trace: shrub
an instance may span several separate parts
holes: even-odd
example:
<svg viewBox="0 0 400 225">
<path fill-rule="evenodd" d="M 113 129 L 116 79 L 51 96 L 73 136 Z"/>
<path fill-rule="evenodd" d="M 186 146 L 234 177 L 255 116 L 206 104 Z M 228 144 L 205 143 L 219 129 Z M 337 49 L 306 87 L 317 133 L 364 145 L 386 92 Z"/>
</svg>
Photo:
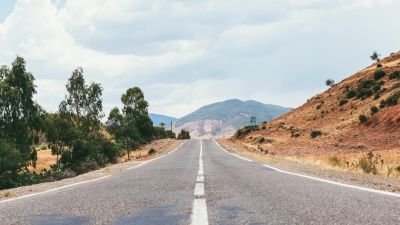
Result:
<svg viewBox="0 0 400 225">
<path fill-rule="evenodd" d="M 178 135 L 177 139 L 182 139 L 180 140 L 185 139 L 189 139 L 191 138 L 190 135 L 189 131 L 187 131 L 183 129 L 182 129 Z"/>
<path fill-rule="evenodd" d="M 265 138 L 263 137 L 259 137 L 258 139 L 258 143 L 262 144 L 263 143 L 265 142 Z"/>
<path fill-rule="evenodd" d="M 325 83 L 327 86 L 332 87 L 336 84 L 335 83 L 334 80 L 330 79 L 327 79 Z"/>
<path fill-rule="evenodd" d="M 320 104 L 316 106 L 317 111 L 318 110 L 321 109 L 321 104 Z"/>
<path fill-rule="evenodd" d="M 346 99 L 341 99 L 339 103 L 340 106 L 342 106 L 346 104 L 347 102 L 348 104 L 348 100 Z"/>
<path fill-rule="evenodd" d="M 400 71 L 396 71 L 394 72 L 389 75 L 389 79 L 393 80 L 394 79 L 400 79 Z"/>
<path fill-rule="evenodd" d="M 296 138 L 300 136 L 300 132 L 293 132 L 291 133 L 291 137 L 292 137 Z"/>
<path fill-rule="evenodd" d="M 248 125 L 250 126 L 246 126 L 237 130 L 235 134 L 236 137 L 241 137 L 246 135 L 250 133 L 251 132 L 259 130 L 259 127 L 255 125 Z"/>
<path fill-rule="evenodd" d="M 156 153 L 156 150 L 152 148 L 148 151 L 148 155 L 152 155 Z"/>
<path fill-rule="evenodd" d="M 375 92 L 377 92 L 381 90 L 381 85 L 377 84 L 373 86 L 374 93 Z"/>
<path fill-rule="evenodd" d="M 315 138 L 323 134 L 322 133 L 320 130 L 313 130 L 312 132 L 311 130 L 310 136 L 311 138 Z"/>
<path fill-rule="evenodd" d="M 341 159 L 336 156 L 332 156 L 328 158 L 328 163 L 333 166 L 336 167 L 341 165 L 342 164 Z"/>
<path fill-rule="evenodd" d="M 400 97 L 400 92 L 396 92 L 394 93 L 389 97 L 388 98 L 387 100 L 386 98 L 386 105 L 389 106 L 393 106 L 398 104 L 398 100 Z"/>
<path fill-rule="evenodd" d="M 372 106 L 370 110 L 371 110 L 371 114 L 374 114 L 378 112 L 379 111 L 378 107 L 374 106 Z"/>
<path fill-rule="evenodd" d="M 354 90 L 350 90 L 346 93 L 346 97 L 350 99 L 356 96 L 357 94 Z"/>
<path fill-rule="evenodd" d="M 377 64 L 377 68 L 382 68 L 382 65 L 381 64 Z"/>
<path fill-rule="evenodd" d="M 375 175 L 378 174 L 377 168 L 376 167 L 379 163 L 380 162 L 382 163 L 381 157 L 379 154 L 375 155 L 371 152 L 369 152 L 364 156 L 360 158 L 357 164 L 362 170 L 363 172 L 368 174 L 371 173 Z"/>
<path fill-rule="evenodd" d="M 397 166 L 396 169 L 396 171 L 400 173 L 400 166 Z"/>
<path fill-rule="evenodd" d="M 360 114 L 362 115 L 359 115 L 359 119 L 360 123 L 365 123 L 369 120 L 368 119 L 364 114 Z"/>
<path fill-rule="evenodd" d="M 383 70 L 379 69 L 377 70 L 376 70 L 374 74 L 374 78 L 375 80 L 379 80 L 385 76 L 386 74 Z"/>
</svg>

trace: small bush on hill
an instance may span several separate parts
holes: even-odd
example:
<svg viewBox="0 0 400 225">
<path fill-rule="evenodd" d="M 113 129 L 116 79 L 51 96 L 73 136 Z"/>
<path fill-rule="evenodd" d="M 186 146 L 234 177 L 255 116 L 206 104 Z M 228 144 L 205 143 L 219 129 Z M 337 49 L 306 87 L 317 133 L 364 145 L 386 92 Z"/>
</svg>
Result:
<svg viewBox="0 0 400 225">
<path fill-rule="evenodd" d="M 258 139 L 258 143 L 262 144 L 263 143 L 265 142 L 265 138 L 263 137 L 259 137 Z"/>
<path fill-rule="evenodd" d="M 372 115 L 378 112 L 379 111 L 378 107 L 374 106 L 372 106 L 370 110 L 371 110 L 371 113 Z"/>
<path fill-rule="evenodd" d="M 312 132 L 311 130 L 310 136 L 311 138 L 315 138 L 323 134 L 322 133 L 320 130 L 313 130 Z"/>
<path fill-rule="evenodd" d="M 389 79 L 393 80 L 394 79 L 400 79 L 400 71 L 396 71 L 394 72 L 389 75 Z"/>
<path fill-rule="evenodd" d="M 339 103 L 340 106 L 342 106 L 348 103 L 348 100 L 346 99 L 341 99 Z"/>
<path fill-rule="evenodd" d="M 382 159 L 381 161 L 381 157 L 379 154 L 375 155 L 371 152 L 370 152 L 366 154 L 366 155 L 359 159 L 358 164 L 358 165 L 364 173 L 368 174 L 371 173 L 375 175 L 378 174 L 377 168 L 376 167 L 379 163 L 383 163 Z"/>
<path fill-rule="evenodd" d="M 375 80 L 379 80 L 385 76 L 386 74 L 383 70 L 379 69 L 377 70 L 376 70 L 374 74 L 374 78 Z"/>
<path fill-rule="evenodd" d="M 241 137 L 246 135 L 250 133 L 251 132 L 259 130 L 259 127 L 256 125 L 248 125 L 250 126 L 246 126 L 237 130 L 235 134 L 236 137 Z"/>
<path fill-rule="evenodd" d="M 360 123 L 365 123 L 369 120 L 368 119 L 364 114 L 360 114 L 362 115 L 359 115 L 359 119 Z"/>
<path fill-rule="evenodd" d="M 358 94 L 353 90 L 349 90 L 348 92 L 347 90 L 346 97 L 350 99 L 356 96 Z"/>
<path fill-rule="evenodd" d="M 148 155 L 152 155 L 156 153 L 156 150 L 152 148 L 148 151 Z"/>
<path fill-rule="evenodd" d="M 400 97 L 400 92 L 396 92 L 394 93 L 387 99 L 386 100 L 386 105 L 389 106 L 393 106 L 398 104 L 398 100 Z"/>
</svg>

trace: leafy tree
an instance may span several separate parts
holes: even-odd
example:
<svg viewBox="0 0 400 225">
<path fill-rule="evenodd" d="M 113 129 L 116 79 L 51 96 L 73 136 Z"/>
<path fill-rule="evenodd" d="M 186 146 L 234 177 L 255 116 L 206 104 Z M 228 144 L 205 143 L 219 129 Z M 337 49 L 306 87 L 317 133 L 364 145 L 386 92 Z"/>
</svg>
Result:
<svg viewBox="0 0 400 225">
<path fill-rule="evenodd" d="M 161 127 L 165 127 L 165 123 L 164 122 L 160 122 L 159 126 Z"/>
<path fill-rule="evenodd" d="M 6 66 L 2 66 L 0 70 L 0 137 L 1 143 L 0 152 L 1 162 L 0 177 L 8 176 L 8 184 L 13 185 L 9 182 L 16 179 L 20 170 L 25 169 L 30 165 L 35 166 L 36 158 L 36 151 L 32 146 L 39 131 L 43 129 L 44 125 L 45 111 L 32 99 L 36 92 L 33 75 L 25 70 L 25 60 L 21 57 L 17 57 L 12 64 L 11 69 Z"/>
<path fill-rule="evenodd" d="M 81 130 L 84 137 L 91 136 L 95 136 L 100 128 L 101 123 L 100 120 L 104 115 L 102 111 L 102 100 L 101 98 L 103 89 L 100 84 L 94 82 L 89 85 L 86 84 L 83 75 L 83 68 L 78 68 L 72 72 L 72 76 L 70 77 L 66 86 L 68 93 L 64 101 L 62 101 L 59 107 L 59 111 L 62 116 L 69 119 L 72 124 L 76 127 Z"/>
<path fill-rule="evenodd" d="M 332 87 L 336 84 L 335 83 L 333 79 L 327 79 L 325 83 L 327 86 Z"/>
<path fill-rule="evenodd" d="M 370 57 L 371 59 L 377 62 L 381 61 L 380 60 L 380 54 L 378 54 L 375 50 Z"/>
<path fill-rule="evenodd" d="M 190 135 L 189 131 L 187 131 L 183 129 L 182 129 L 178 135 L 178 137 L 176 138 L 181 139 L 189 139 L 191 138 Z"/>
</svg>

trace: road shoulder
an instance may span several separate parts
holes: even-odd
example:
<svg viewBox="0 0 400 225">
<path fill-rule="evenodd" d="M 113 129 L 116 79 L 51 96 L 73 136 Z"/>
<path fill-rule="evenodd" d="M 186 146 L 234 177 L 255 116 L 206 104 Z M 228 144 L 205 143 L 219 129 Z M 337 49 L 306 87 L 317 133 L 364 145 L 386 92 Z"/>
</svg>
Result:
<svg viewBox="0 0 400 225">
<path fill-rule="evenodd" d="M 94 181 L 120 172 L 125 170 L 139 165 L 146 161 L 160 157 L 167 154 L 177 148 L 183 141 L 179 140 L 171 139 L 165 139 L 163 140 L 157 140 L 150 143 L 139 148 L 137 152 L 145 152 L 152 148 L 156 149 L 156 154 L 146 157 L 134 158 L 130 161 L 126 161 L 123 158 L 122 162 L 115 164 L 111 164 L 103 168 L 73 177 L 60 180 L 52 182 L 46 182 L 28 186 L 24 186 L 10 189 L 0 190 L 0 202 L 6 200 L 20 197 L 25 195 L 29 195 L 43 192 L 68 186 L 71 186 L 75 184 L 80 183 L 88 182 L 92 180 Z"/>
<path fill-rule="evenodd" d="M 216 141 L 224 148 L 228 151 L 249 159 L 267 164 L 289 172 L 298 173 L 343 183 L 375 189 L 392 192 L 400 193 L 400 180 L 379 176 L 364 174 L 354 173 L 343 171 L 339 171 L 322 168 L 315 165 L 290 161 L 290 160 L 266 154 L 262 154 L 250 151 L 240 144 L 224 139 L 217 139 Z"/>
</svg>

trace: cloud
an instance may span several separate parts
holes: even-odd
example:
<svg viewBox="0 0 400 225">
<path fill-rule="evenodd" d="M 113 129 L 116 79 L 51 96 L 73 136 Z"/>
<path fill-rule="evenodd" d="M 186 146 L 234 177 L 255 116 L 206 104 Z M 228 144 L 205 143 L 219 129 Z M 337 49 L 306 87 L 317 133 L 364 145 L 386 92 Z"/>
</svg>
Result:
<svg viewBox="0 0 400 225">
<path fill-rule="evenodd" d="M 54 111 L 65 94 L 64 86 L 73 69 L 82 65 L 87 80 L 101 82 L 104 87 L 104 101 L 106 113 L 112 107 L 119 104 L 120 95 L 131 86 L 142 86 L 152 111 L 180 117 L 205 104 L 230 98 L 254 99 L 265 102 L 287 106 L 298 106 L 309 97 L 324 89 L 324 80 L 329 77 L 339 81 L 369 63 L 368 54 L 376 49 L 384 55 L 397 50 L 400 31 L 390 28 L 394 21 L 399 21 L 400 16 L 396 11 L 400 5 L 399 1 L 383 0 L 358 0 L 354 1 L 338 0 L 327 1 L 321 0 L 287 0 L 255 1 L 251 4 L 240 1 L 155 1 L 105 0 L 100 3 L 95 0 L 18 0 L 14 10 L 0 26 L 0 64 L 9 64 L 17 54 L 26 58 L 29 70 L 37 77 L 38 92 L 37 99 L 47 110 Z"/>
</svg>

